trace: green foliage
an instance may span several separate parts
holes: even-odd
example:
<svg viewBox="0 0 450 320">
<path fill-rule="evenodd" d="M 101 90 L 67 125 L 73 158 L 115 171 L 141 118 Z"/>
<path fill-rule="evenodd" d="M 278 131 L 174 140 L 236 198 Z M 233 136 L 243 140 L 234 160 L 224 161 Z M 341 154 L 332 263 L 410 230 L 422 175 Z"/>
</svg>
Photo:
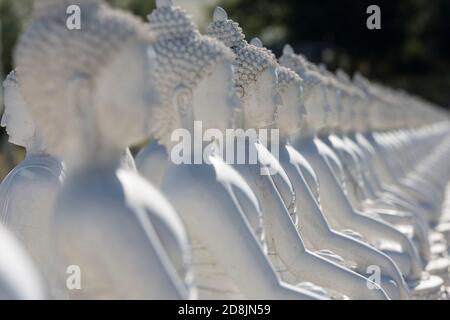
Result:
<svg viewBox="0 0 450 320">
<path fill-rule="evenodd" d="M 3 74 L 6 74 L 12 67 L 12 53 L 15 43 L 24 23 L 25 19 L 29 14 L 31 10 L 31 0 L 23 0 L 19 1 L 13 0 L 0 0 L 0 18 L 1 50 L 1 56 L 2 60 L 1 63 L 3 67 Z"/>
</svg>

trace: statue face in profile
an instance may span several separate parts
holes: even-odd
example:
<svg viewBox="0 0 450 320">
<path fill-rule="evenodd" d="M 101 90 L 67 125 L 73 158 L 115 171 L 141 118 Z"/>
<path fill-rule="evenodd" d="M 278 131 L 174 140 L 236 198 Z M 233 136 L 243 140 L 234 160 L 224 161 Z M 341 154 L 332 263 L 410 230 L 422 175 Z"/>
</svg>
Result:
<svg viewBox="0 0 450 320">
<path fill-rule="evenodd" d="M 310 97 L 306 104 L 306 108 L 308 116 L 308 125 L 312 128 L 317 130 L 323 128 L 326 124 L 327 117 L 327 113 L 325 105 L 326 105 L 323 88 L 319 85 L 315 85 L 311 90 Z"/>
<path fill-rule="evenodd" d="M 278 112 L 277 123 L 277 127 L 285 134 L 289 136 L 297 132 L 304 122 L 306 117 L 306 111 L 305 107 L 303 103 L 302 92 L 302 87 L 295 83 L 291 83 L 282 90 L 281 94 L 283 101 L 283 105 L 279 108 Z"/>
<path fill-rule="evenodd" d="M 193 116 L 194 120 L 202 121 L 203 130 L 212 129 L 217 129 L 223 132 L 231 127 L 231 121 L 233 114 L 239 106 L 239 101 L 235 93 L 233 86 L 233 72 L 232 61 L 228 60 L 224 60 L 215 64 L 204 78 L 200 80 L 197 86 L 193 91 L 192 96 Z"/>
<path fill-rule="evenodd" d="M 259 74 L 257 80 L 249 84 L 245 91 L 244 103 L 245 125 L 246 129 L 251 128 L 267 128 L 272 126 L 274 122 L 274 116 L 277 106 L 281 104 L 281 98 L 277 89 L 277 82 L 276 67 L 269 67 Z"/>
<path fill-rule="evenodd" d="M 1 126 L 6 128 L 6 130 L 9 136 L 9 142 L 21 146 L 26 146 L 33 137 L 35 130 L 34 122 L 31 115 L 26 106 L 20 91 L 19 86 L 10 79 L 8 77 L 4 83 L 4 101 L 5 107 L 3 115 L 1 119 Z"/>
</svg>

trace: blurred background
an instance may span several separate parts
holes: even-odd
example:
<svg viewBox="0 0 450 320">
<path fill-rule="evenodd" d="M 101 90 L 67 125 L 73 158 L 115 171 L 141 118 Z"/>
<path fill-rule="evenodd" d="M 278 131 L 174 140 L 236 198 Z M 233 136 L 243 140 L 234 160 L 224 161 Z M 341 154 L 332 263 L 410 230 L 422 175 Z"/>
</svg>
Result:
<svg viewBox="0 0 450 320">
<path fill-rule="evenodd" d="M 396 88 L 401 88 L 438 104 L 444 108 L 450 109 L 450 0 L 296 0 L 174 0 L 175 4 L 179 5 L 189 11 L 202 32 L 211 19 L 214 7 L 219 4 L 228 12 L 229 17 L 240 23 L 248 40 L 257 35 L 278 57 L 284 44 L 289 42 L 296 51 L 305 54 L 312 62 L 323 62 L 331 71 L 341 67 L 350 74 L 357 70 L 372 79 Z M 31 12 L 32 0 L 0 0 L 0 75 L 2 79 L 12 68 L 12 52 L 17 38 Z M 3 127 L 0 132 L 0 179 L 23 157 L 23 150 L 8 143 Z M 129 10 L 145 19 L 154 7 L 155 0 L 107 0 L 111 5 Z M 381 8 L 381 30 L 369 30 L 366 26 L 367 17 L 366 8 L 374 3 Z"/>
</svg>

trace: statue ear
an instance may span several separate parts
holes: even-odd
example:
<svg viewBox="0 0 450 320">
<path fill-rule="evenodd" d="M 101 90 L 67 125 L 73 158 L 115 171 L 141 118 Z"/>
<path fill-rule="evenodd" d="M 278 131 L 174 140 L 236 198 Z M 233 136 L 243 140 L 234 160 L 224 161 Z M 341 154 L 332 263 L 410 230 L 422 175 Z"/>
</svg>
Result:
<svg viewBox="0 0 450 320">
<path fill-rule="evenodd" d="M 180 85 L 174 90 L 173 99 L 173 105 L 181 116 L 185 116 L 186 115 L 190 112 L 192 112 L 192 90 L 186 86 L 184 85 Z"/>
</svg>

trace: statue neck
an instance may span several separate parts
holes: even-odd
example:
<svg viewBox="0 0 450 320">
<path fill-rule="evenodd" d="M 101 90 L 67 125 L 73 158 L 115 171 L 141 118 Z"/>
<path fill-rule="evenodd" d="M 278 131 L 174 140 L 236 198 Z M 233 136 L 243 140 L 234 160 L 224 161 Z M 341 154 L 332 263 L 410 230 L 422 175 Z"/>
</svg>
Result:
<svg viewBox="0 0 450 320">
<path fill-rule="evenodd" d="M 306 127 L 308 126 L 304 124 L 301 128 L 300 128 L 294 133 L 289 136 L 288 136 L 286 140 L 283 140 L 283 137 L 280 137 L 280 143 L 285 143 L 283 144 L 292 143 L 300 139 L 305 139 L 309 137 L 310 135 L 311 139 L 314 135 L 314 134 L 311 130 Z"/>
<path fill-rule="evenodd" d="M 292 141 L 300 139 L 314 139 L 317 134 L 317 132 L 315 128 L 310 124 L 306 121 L 300 130 L 290 137 L 291 142 Z"/>
<path fill-rule="evenodd" d="M 328 136 L 332 134 L 334 134 L 334 130 L 333 130 L 329 127 L 324 127 L 317 131 L 316 137 L 317 135 L 320 139 L 320 137 L 324 137 Z"/>
<path fill-rule="evenodd" d="M 104 172 L 109 170 L 114 171 L 120 167 L 121 157 L 125 148 L 126 147 L 119 146 L 116 141 L 111 141 L 112 139 L 105 138 L 98 136 L 90 137 L 86 137 L 86 135 L 80 135 L 68 140 L 72 141 L 72 145 L 65 151 L 62 158 L 66 163 L 68 171 L 79 170 L 82 168 L 90 168 L 94 167 L 101 168 Z"/>
<path fill-rule="evenodd" d="M 35 130 L 35 132 L 32 138 L 28 141 L 24 147 L 25 147 L 26 151 L 26 157 L 37 156 L 41 156 L 47 154 L 49 154 L 44 144 L 42 136 L 38 130 Z"/>
<path fill-rule="evenodd" d="M 120 167 L 121 159 L 123 152 L 124 148 L 118 147 L 113 145 L 99 144 L 98 147 L 93 150 L 87 154 L 85 165 L 93 166 L 111 170 L 115 171 L 116 169 Z"/>
</svg>

